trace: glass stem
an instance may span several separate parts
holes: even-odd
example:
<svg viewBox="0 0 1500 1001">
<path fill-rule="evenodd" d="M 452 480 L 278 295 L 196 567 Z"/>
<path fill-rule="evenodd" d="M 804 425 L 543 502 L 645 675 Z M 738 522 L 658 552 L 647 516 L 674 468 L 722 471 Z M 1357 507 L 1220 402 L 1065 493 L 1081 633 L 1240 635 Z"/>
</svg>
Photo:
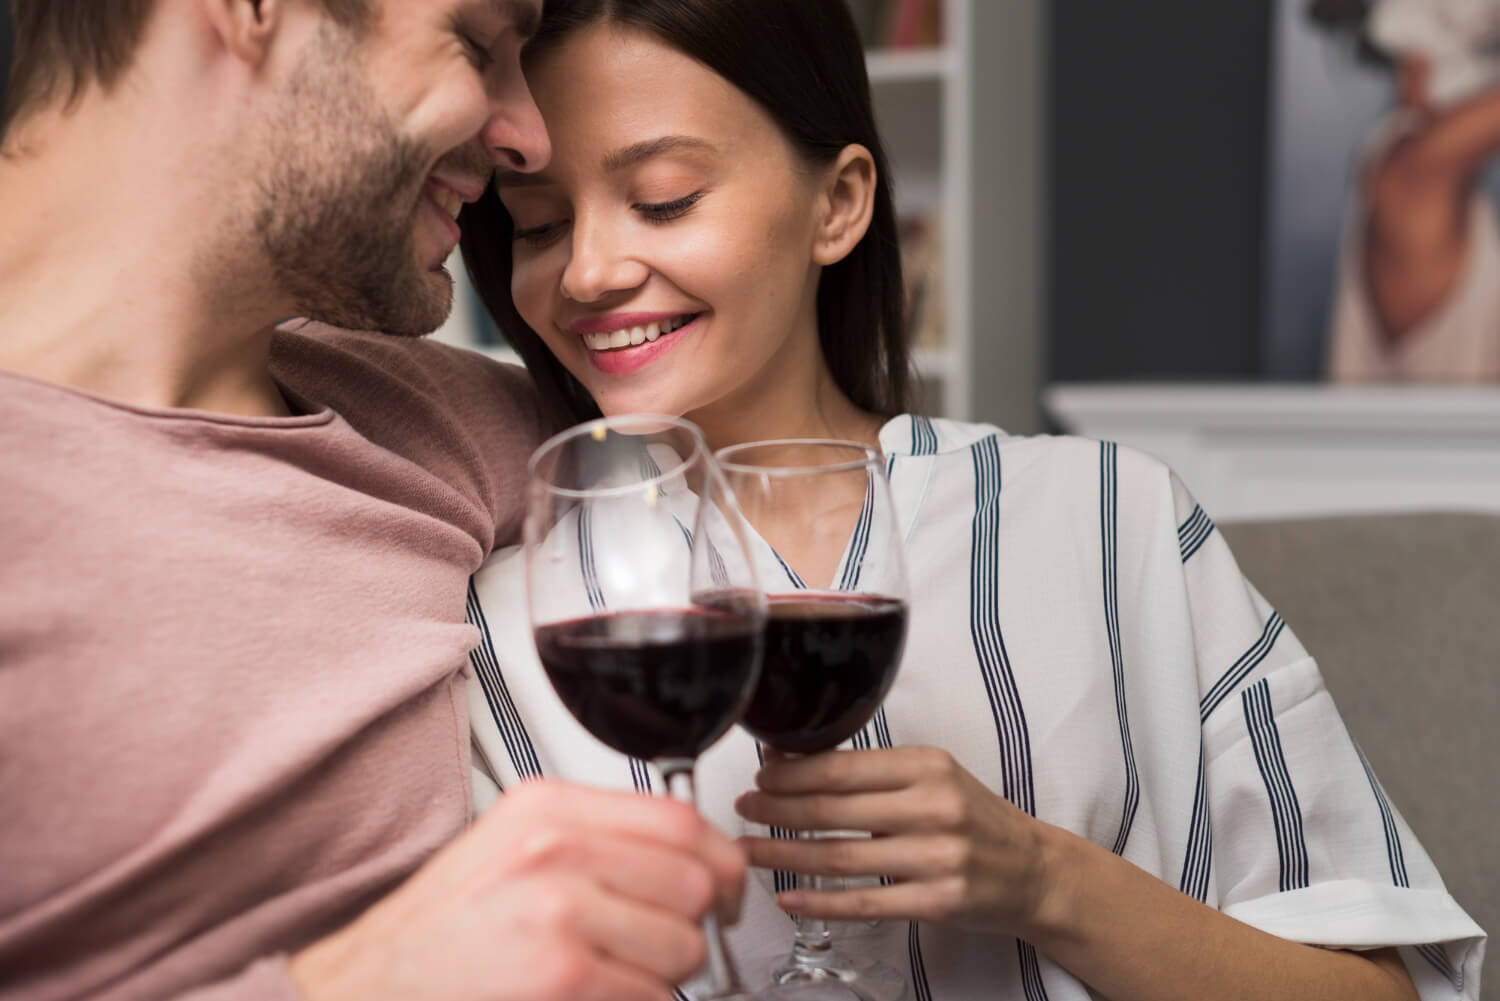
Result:
<svg viewBox="0 0 1500 1001">
<path fill-rule="evenodd" d="M 824 967 L 829 965 L 833 960 L 832 937 L 826 919 L 794 915 L 795 936 L 792 955 L 793 965 L 804 967 Z M 794 875 L 796 889 L 815 891 L 823 889 L 822 876 L 798 873 Z M 798 831 L 796 837 L 804 839 L 816 838 L 815 832 Z"/>
<path fill-rule="evenodd" d="M 723 938 L 722 930 L 717 912 L 711 907 L 700 922 L 707 948 L 708 998 L 729 997 L 740 993 L 739 979 Z M 664 776 L 669 796 L 696 807 L 696 794 L 692 761 L 673 759 L 655 763 Z"/>
</svg>

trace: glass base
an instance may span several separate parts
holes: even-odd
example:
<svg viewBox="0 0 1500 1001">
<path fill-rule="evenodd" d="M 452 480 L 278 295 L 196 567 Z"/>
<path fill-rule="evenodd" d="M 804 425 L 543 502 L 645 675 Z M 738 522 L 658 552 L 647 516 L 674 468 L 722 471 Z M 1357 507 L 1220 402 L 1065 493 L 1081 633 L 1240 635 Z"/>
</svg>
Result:
<svg viewBox="0 0 1500 1001">
<path fill-rule="evenodd" d="M 756 992 L 757 1001 L 909 1001 L 910 994 L 905 976 L 895 968 L 878 961 L 861 961 L 831 951 L 814 962 L 796 962 L 784 956 L 760 968 L 773 967 L 764 979 L 750 982 L 769 981 L 769 985 Z"/>
</svg>

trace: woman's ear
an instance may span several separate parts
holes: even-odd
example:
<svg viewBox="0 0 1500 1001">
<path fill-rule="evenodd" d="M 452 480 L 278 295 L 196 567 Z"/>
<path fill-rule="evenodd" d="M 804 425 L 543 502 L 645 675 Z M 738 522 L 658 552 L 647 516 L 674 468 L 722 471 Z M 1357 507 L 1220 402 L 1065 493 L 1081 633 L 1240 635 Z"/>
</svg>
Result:
<svg viewBox="0 0 1500 1001">
<path fill-rule="evenodd" d="M 224 48 L 249 65 L 258 66 L 265 61 L 279 25 L 285 14 L 285 0 L 198 0 L 206 22 Z"/>
<path fill-rule="evenodd" d="M 852 144 L 845 147 L 827 170 L 821 200 L 822 213 L 813 249 L 813 261 L 820 266 L 829 266 L 845 258 L 866 234 L 872 220 L 877 182 L 877 170 L 872 154 L 862 145 Z"/>
</svg>

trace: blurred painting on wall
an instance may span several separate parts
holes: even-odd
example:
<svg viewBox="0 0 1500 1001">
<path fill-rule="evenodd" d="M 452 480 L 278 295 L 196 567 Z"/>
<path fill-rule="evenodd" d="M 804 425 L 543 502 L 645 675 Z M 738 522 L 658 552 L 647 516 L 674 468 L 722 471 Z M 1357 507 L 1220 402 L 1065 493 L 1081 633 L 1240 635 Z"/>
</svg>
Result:
<svg viewBox="0 0 1500 1001">
<path fill-rule="evenodd" d="M 1500 0 L 1275 0 L 1272 48 L 1264 319 L 1261 367 L 1271 378 L 1367 383 L 1500 383 L 1500 35 Z"/>
</svg>

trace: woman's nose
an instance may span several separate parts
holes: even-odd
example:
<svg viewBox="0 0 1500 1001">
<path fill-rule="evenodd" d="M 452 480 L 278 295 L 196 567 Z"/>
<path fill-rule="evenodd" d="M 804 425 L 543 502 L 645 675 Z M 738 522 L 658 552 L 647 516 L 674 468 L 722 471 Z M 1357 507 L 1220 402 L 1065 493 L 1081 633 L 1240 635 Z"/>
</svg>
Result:
<svg viewBox="0 0 1500 1001">
<path fill-rule="evenodd" d="M 573 225 L 571 255 L 562 277 L 562 293 L 572 301 L 584 303 L 597 302 L 613 294 L 635 289 L 645 282 L 649 269 L 631 254 L 620 234 L 612 227 L 575 218 Z"/>
</svg>

